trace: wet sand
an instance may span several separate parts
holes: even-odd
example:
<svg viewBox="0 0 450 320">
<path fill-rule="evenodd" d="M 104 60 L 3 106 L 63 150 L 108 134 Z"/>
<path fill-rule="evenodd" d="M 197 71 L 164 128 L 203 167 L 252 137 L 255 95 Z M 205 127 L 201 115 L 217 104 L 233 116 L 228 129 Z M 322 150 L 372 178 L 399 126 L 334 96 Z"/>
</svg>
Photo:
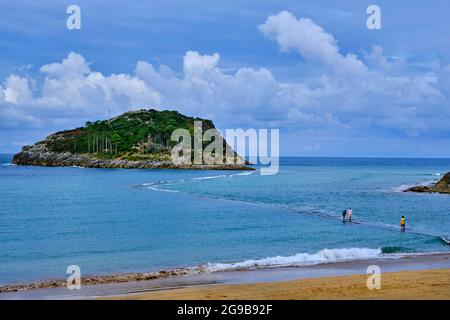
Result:
<svg viewBox="0 0 450 320">
<path fill-rule="evenodd" d="M 335 299 L 339 300 L 360 299 L 429 299 L 450 300 L 450 269 L 407 271 L 381 274 L 381 288 L 369 290 L 366 283 L 369 275 L 358 275 L 334 277 L 327 277 L 280 282 L 232 285 L 212 285 L 152 292 L 116 297 L 116 299 L 149 300 L 231 300 L 235 299 L 246 300 L 312 300 Z"/>
</svg>

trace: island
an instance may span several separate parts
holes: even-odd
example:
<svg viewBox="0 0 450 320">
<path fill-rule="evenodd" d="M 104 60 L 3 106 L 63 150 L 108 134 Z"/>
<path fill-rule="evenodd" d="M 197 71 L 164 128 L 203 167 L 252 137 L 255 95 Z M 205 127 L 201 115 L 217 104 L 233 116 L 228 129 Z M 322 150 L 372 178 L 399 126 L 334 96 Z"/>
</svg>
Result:
<svg viewBox="0 0 450 320">
<path fill-rule="evenodd" d="M 254 170 L 247 162 L 237 161 L 232 163 L 214 164 L 201 163 L 183 164 L 174 163 L 171 159 L 171 151 L 177 142 L 171 140 L 171 133 L 177 129 L 185 129 L 194 135 L 194 121 L 201 121 L 203 131 L 216 128 L 211 120 L 185 116 L 176 111 L 147 109 L 136 111 L 130 111 L 111 119 L 86 123 L 84 127 L 58 132 L 50 135 L 44 140 L 32 145 L 23 147 L 21 152 L 13 157 L 12 163 L 18 165 L 45 166 L 70 166 L 94 168 L 123 168 L 156 169 L 160 168 L 171 169 L 241 170 Z M 224 139 L 224 150 L 230 147 Z M 232 151 L 236 160 L 240 156 Z"/>
<path fill-rule="evenodd" d="M 450 194 L 450 172 L 443 176 L 443 178 L 436 182 L 426 186 L 417 186 L 409 188 L 404 192 L 410 192 L 429 193 L 433 193 Z"/>
</svg>

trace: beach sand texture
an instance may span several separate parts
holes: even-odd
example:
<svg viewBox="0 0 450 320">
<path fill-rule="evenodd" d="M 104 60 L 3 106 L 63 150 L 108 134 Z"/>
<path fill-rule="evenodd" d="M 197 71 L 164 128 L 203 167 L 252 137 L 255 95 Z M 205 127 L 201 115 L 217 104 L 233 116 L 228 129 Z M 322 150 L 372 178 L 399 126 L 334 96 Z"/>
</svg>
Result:
<svg viewBox="0 0 450 320">
<path fill-rule="evenodd" d="M 209 285 L 178 289 L 149 292 L 115 297 L 112 299 L 161 300 L 229 300 L 237 299 L 260 300 L 268 299 L 275 300 L 284 300 L 288 299 L 303 300 L 337 299 L 341 300 L 356 299 L 433 299 L 446 300 L 450 299 L 450 269 L 407 271 L 382 274 L 380 290 L 369 290 L 366 286 L 368 275 L 359 275 L 306 279 L 283 282 L 229 285 Z"/>
</svg>

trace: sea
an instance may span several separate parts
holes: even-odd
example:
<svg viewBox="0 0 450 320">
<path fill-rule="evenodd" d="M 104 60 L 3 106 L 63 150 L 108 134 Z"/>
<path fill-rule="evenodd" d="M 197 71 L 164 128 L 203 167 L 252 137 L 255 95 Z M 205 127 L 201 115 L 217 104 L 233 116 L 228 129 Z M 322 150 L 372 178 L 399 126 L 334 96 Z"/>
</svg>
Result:
<svg viewBox="0 0 450 320">
<path fill-rule="evenodd" d="M 406 256 L 450 252 L 450 246 L 441 239 L 450 235 L 450 195 L 406 193 L 402 191 L 411 186 L 431 183 L 450 170 L 450 159 L 324 158 L 285 157 L 280 159 L 280 169 L 277 175 L 262 175 L 257 171 L 232 171 L 137 169 L 96 169 L 73 167 L 48 167 L 16 166 L 11 164 L 12 155 L 0 155 L 0 285 L 66 278 L 68 265 L 80 266 L 82 275 L 105 275 L 185 268 L 210 272 L 279 267 L 299 267 L 341 261 L 368 259 L 394 259 Z M 353 211 L 353 223 L 342 222 L 342 211 L 350 206 Z M 406 219 L 406 232 L 400 232 L 399 223 L 402 214 Z"/>
</svg>

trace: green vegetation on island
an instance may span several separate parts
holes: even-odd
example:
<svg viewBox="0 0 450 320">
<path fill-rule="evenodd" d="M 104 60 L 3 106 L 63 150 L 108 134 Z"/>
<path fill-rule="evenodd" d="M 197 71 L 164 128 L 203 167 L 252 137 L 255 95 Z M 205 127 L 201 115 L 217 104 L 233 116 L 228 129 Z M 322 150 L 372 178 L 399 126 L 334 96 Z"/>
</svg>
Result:
<svg viewBox="0 0 450 320">
<path fill-rule="evenodd" d="M 55 133 L 43 141 L 49 151 L 57 153 L 68 152 L 75 154 L 95 154 L 98 158 L 105 159 L 148 160 L 162 161 L 170 159 L 170 150 L 177 142 L 171 141 L 171 135 L 173 131 L 180 128 L 189 130 L 193 135 L 194 121 L 202 121 L 203 130 L 215 128 L 212 121 L 199 118 L 185 116 L 176 111 L 159 111 L 151 109 L 128 112 L 112 119 L 103 121 L 87 122 L 85 127 Z"/>
</svg>

